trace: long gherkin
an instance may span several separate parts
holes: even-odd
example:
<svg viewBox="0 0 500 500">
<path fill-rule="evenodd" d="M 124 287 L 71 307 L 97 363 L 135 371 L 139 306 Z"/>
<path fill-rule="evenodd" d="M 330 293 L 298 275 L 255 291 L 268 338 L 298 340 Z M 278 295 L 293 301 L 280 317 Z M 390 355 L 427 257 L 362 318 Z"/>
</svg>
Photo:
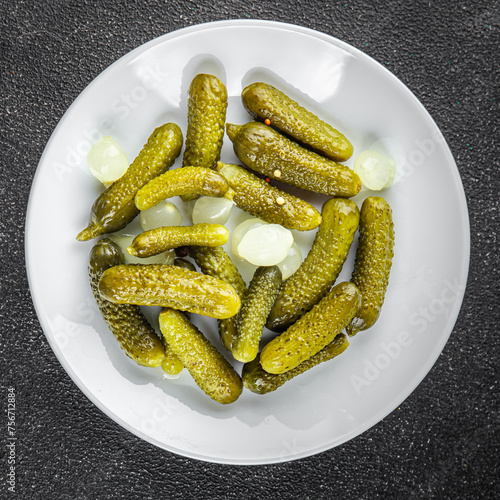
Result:
<svg viewBox="0 0 500 500">
<path fill-rule="evenodd" d="M 186 146 L 183 158 L 183 167 L 190 166 L 212 168 L 219 159 L 222 146 L 227 105 L 227 90 L 222 81 L 213 75 L 201 73 L 194 77 L 190 85 L 188 100 L 188 123 L 186 135 Z M 183 195 L 182 200 L 187 201 L 195 199 L 197 195 Z"/>
<path fill-rule="evenodd" d="M 350 336 L 354 335 L 359 331 L 370 328 L 378 319 L 384 301 L 394 254 L 394 227 L 392 210 L 388 202 L 381 197 L 369 197 L 364 200 L 361 210 L 359 231 L 360 233 L 354 268 L 351 280 L 359 289 L 363 298 L 361 307 L 349 326 L 345 329 Z"/>
</svg>

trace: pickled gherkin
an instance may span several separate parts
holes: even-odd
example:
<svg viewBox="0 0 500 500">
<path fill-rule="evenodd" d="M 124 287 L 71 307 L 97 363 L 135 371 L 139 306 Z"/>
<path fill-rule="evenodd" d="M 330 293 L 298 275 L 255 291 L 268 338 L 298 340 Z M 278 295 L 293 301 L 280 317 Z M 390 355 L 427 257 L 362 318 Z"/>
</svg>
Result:
<svg viewBox="0 0 500 500">
<path fill-rule="evenodd" d="M 154 367 L 161 365 L 166 356 L 175 358 L 169 347 L 165 346 L 138 306 L 126 304 L 114 304 L 99 295 L 98 284 L 102 274 L 106 270 L 117 265 L 123 264 L 123 255 L 118 246 L 107 237 L 98 241 L 92 249 L 90 254 L 89 271 L 91 288 L 98 307 L 104 320 L 126 354 L 140 365 Z"/>
<path fill-rule="evenodd" d="M 311 249 L 297 271 L 284 281 L 280 291 L 267 320 L 267 328 L 276 331 L 282 331 L 297 320 L 301 316 L 308 311 L 328 293 L 340 273 L 352 243 L 359 221 L 359 211 L 357 205 L 351 200 L 339 198 L 333 198 L 324 203 L 322 210 L 322 220 Z"/>
<path fill-rule="evenodd" d="M 233 144 L 234 152 L 241 162 L 249 168 L 272 179 L 276 177 L 275 173 L 279 171 L 279 180 L 288 184 L 317 193 L 346 198 L 351 197 L 359 193 L 362 184 L 357 174 L 348 167 L 333 161 L 303 147 L 268 126 L 258 122 L 252 122 L 242 125 L 226 124 L 226 131 Z"/>
<path fill-rule="evenodd" d="M 346 350 L 349 345 L 347 338 L 344 334 L 338 334 L 333 341 L 313 356 L 304 361 L 294 368 L 284 373 L 278 374 L 270 374 L 263 369 L 260 363 L 260 357 L 255 358 L 254 360 L 244 365 L 242 373 L 242 379 L 244 387 L 255 393 L 264 394 L 271 392 L 279 388 L 286 382 L 319 364 L 329 360 L 339 355 Z"/>
<path fill-rule="evenodd" d="M 235 289 L 229 284 L 219 279 L 179 267 L 166 264 L 153 264 L 147 265 L 131 264 L 129 265 L 119 265 L 104 271 L 99 282 L 99 291 L 101 296 L 117 304 L 132 304 L 168 307 L 199 314 L 220 319 L 233 317 L 239 310 L 241 301 Z"/>
<path fill-rule="evenodd" d="M 167 250 L 187 245 L 208 246 L 218 246 L 227 243 L 229 236 L 229 230 L 224 226 L 219 224 L 202 223 L 191 226 L 168 226 L 156 228 L 142 233 L 135 237 L 132 243 L 127 249 L 128 253 L 138 257 L 148 257 L 159 254 Z"/>
<path fill-rule="evenodd" d="M 353 273 L 351 280 L 359 289 L 362 295 L 362 306 L 346 330 L 349 335 L 354 335 L 359 331 L 369 328 L 377 321 L 383 304 L 388 284 L 394 250 L 394 228 L 391 208 L 387 201 L 380 197 L 367 197 L 363 203 L 361 210 L 358 245 Z"/>
<path fill-rule="evenodd" d="M 268 267 L 260 266 L 255 272 L 236 319 L 236 336 L 233 340 L 232 347 L 232 353 L 235 359 L 242 362 L 248 362 L 253 360 L 258 355 L 259 345 L 267 317 L 281 285 L 281 272 L 278 266 L 272 266 Z"/>
<path fill-rule="evenodd" d="M 175 354 L 169 346 L 169 349 L 173 355 L 170 356 L 166 356 L 164 360 L 161 365 L 162 370 L 169 375 L 177 375 L 181 373 L 184 367 L 184 365 Z"/>
<path fill-rule="evenodd" d="M 137 216 L 139 212 L 135 205 L 134 199 L 137 192 L 153 178 L 162 174 L 172 166 L 176 158 L 180 153 L 182 145 L 182 134 L 180 128 L 175 123 L 167 123 L 155 129 L 138 155 L 122 177 L 108 187 L 95 201 L 92 206 L 89 225 L 77 235 L 77 240 L 82 241 L 88 240 L 103 234 L 114 232 L 123 228 Z"/>
<path fill-rule="evenodd" d="M 231 260 L 229 256 L 222 247 L 201 247 L 193 246 L 189 248 L 189 255 L 193 258 L 200 269 L 206 275 L 223 280 L 233 286 L 242 301 L 247 291 L 246 284 L 237 268 Z M 218 320 L 218 327 L 222 345 L 231 352 L 233 340 L 236 335 L 236 316 L 228 319 L 222 319 Z"/>
<path fill-rule="evenodd" d="M 183 167 L 190 166 L 212 168 L 219 159 L 222 146 L 227 105 L 227 91 L 225 86 L 217 77 L 207 74 L 198 74 L 193 79 L 190 85 L 188 100 L 188 123 L 186 137 L 186 146 L 183 158 Z M 190 201 L 197 198 L 197 194 L 187 194 L 182 196 L 183 201 Z"/>
<path fill-rule="evenodd" d="M 175 169 L 157 177 L 146 184 L 137 194 L 135 198 L 135 205 L 140 210 L 145 210 L 154 206 L 161 201 L 170 197 L 194 194 L 217 197 L 227 197 L 232 198 L 232 192 L 226 179 L 215 171 L 208 169 L 200 169 L 196 167 L 186 167 Z"/>
<path fill-rule="evenodd" d="M 256 82 L 244 88 L 242 92 L 242 102 L 246 109 L 257 119 L 262 121 L 269 119 L 270 125 L 291 138 L 303 144 L 324 156 L 336 161 L 345 161 L 353 155 L 353 147 L 349 140 L 340 132 L 297 103 L 281 91 L 270 85 L 262 82 Z"/>
<path fill-rule="evenodd" d="M 166 340 L 201 389 L 214 400 L 222 404 L 228 404 L 234 402 L 242 392 L 242 384 L 241 379 L 234 369 L 201 332 L 180 312 L 166 307 L 160 314 L 159 319 L 160 329 Z"/>
<path fill-rule="evenodd" d="M 361 295 L 356 286 L 349 282 L 344 282 L 337 285 L 317 304 L 280 335 L 269 342 L 262 350 L 260 360 L 263 369 L 269 373 L 280 374 L 293 369 L 317 353 L 332 341 L 351 321 L 361 304 Z"/>
<path fill-rule="evenodd" d="M 315 228 L 321 223 L 321 215 L 313 205 L 303 200 L 282 191 L 238 165 L 218 163 L 215 169 L 224 176 L 235 193 L 233 200 L 239 208 L 269 223 L 279 224 L 288 229 L 295 229 L 301 231 L 307 231 Z"/>
</svg>

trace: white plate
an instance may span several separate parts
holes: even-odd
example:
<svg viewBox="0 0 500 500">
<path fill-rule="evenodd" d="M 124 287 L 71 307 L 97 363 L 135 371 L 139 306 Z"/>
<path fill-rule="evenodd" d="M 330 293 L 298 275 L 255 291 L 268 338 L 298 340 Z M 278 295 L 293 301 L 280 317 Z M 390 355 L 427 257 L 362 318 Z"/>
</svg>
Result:
<svg viewBox="0 0 500 500">
<path fill-rule="evenodd" d="M 260 464 L 284 461 L 312 455 L 345 442 L 373 426 L 393 410 L 415 389 L 439 356 L 456 321 L 466 285 L 469 257 L 469 226 L 465 197 L 455 162 L 436 124 L 411 92 L 385 68 L 361 52 L 332 37 L 305 28 L 268 21 L 223 21 L 182 29 L 149 42 L 121 58 L 92 82 L 70 107 L 52 135 L 38 166 L 29 202 L 26 230 L 27 267 L 34 304 L 45 334 L 59 361 L 78 386 L 100 409 L 125 428 L 153 444 L 179 454 L 208 461 L 239 464 Z M 354 337 L 348 350 L 335 360 L 323 364 L 264 397 L 245 391 L 237 402 L 228 406 L 218 405 L 202 393 L 185 372 L 176 380 L 163 379 L 161 370 L 137 366 L 124 355 L 101 319 L 88 286 L 87 263 L 92 242 L 76 242 L 75 235 L 86 225 L 91 204 L 99 192 L 99 185 L 87 172 L 85 157 L 89 146 L 101 136 L 110 134 L 121 143 L 132 160 L 156 125 L 172 120 L 186 130 L 186 94 L 191 78 L 198 72 L 216 73 L 227 85 L 229 95 L 228 122 L 241 123 L 249 120 L 238 98 L 243 87 L 252 81 L 265 80 L 281 88 L 351 137 L 356 153 L 369 148 L 390 154 L 397 162 L 397 181 L 383 194 L 394 209 L 396 234 L 395 258 L 386 300 L 380 320 L 373 328 Z M 305 255 L 315 232 L 297 235 Z M 201 322 L 209 337 L 217 342 L 215 321 Z M 227 137 L 221 157 L 227 162 L 236 161 Z M 349 280 L 353 259 L 352 250 L 340 278 Z M 239 218 L 235 210 L 228 224 L 232 228 Z M 319 206 L 326 198 L 309 196 Z M 370 193 L 364 192 L 355 199 L 358 203 Z"/>
</svg>

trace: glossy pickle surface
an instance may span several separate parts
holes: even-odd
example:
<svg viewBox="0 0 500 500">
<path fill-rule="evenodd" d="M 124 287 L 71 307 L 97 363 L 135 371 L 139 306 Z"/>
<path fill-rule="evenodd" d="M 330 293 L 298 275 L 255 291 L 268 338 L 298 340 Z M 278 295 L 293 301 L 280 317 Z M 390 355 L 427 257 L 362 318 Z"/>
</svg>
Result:
<svg viewBox="0 0 500 500">
<path fill-rule="evenodd" d="M 345 161 L 353 155 L 353 147 L 350 141 L 339 131 L 299 104 L 274 86 L 261 82 L 256 82 L 245 87 L 242 92 L 242 102 L 245 108 L 257 119 L 262 121 L 266 119 L 270 120 L 270 125 L 288 136 L 321 154 L 335 161 Z"/>
<path fill-rule="evenodd" d="M 280 172 L 279 180 L 294 186 L 314 192 L 339 197 L 352 197 L 359 193 L 361 186 L 361 181 L 358 175 L 348 167 L 333 161 L 303 147 L 266 125 L 258 122 L 251 122 L 244 125 L 226 124 L 226 131 L 233 144 L 234 152 L 241 162 L 249 168 L 272 179 L 276 170 Z"/>
<path fill-rule="evenodd" d="M 338 334 L 333 341 L 311 357 L 304 361 L 294 368 L 286 372 L 279 374 L 272 374 L 265 371 L 260 362 L 260 357 L 257 357 L 252 361 L 245 364 L 242 371 L 242 377 L 243 385 L 252 392 L 259 394 L 265 394 L 274 391 L 293 378 L 307 371 L 320 363 L 327 361 L 337 356 L 346 350 L 349 345 L 347 338 L 344 334 Z"/>
<path fill-rule="evenodd" d="M 186 137 L 186 146 L 183 157 L 183 167 L 190 166 L 197 167 L 212 168 L 219 159 L 223 141 L 227 102 L 227 90 L 222 81 L 213 75 L 200 73 L 194 77 L 190 85 L 188 96 L 188 121 Z M 193 194 L 184 194 L 181 198 L 185 201 L 196 199 L 197 195 Z"/>
<path fill-rule="evenodd" d="M 259 348 L 259 344 L 268 315 L 278 293 L 282 279 L 281 269 L 277 266 L 262 266 L 257 268 L 251 281 L 239 312 L 236 318 L 236 336 L 233 340 L 232 345 L 232 353 L 235 359 L 242 362 L 248 362 L 253 360 L 257 356 Z"/>
<path fill-rule="evenodd" d="M 328 344 L 350 323 L 361 303 L 361 295 L 356 286 L 349 282 L 342 282 L 334 287 L 325 297 L 308 312 L 300 318 L 283 333 L 266 344 L 261 353 L 260 360 L 263 369 L 269 373 L 280 374 L 293 369 L 301 363 L 315 354 Z"/>
<path fill-rule="evenodd" d="M 140 210 L 145 210 L 154 206 L 161 201 L 175 196 L 192 195 L 200 195 L 218 197 L 226 196 L 232 198 L 229 192 L 229 185 L 225 178 L 213 170 L 207 169 L 202 169 L 191 167 L 178 168 L 164 173 L 153 179 L 138 191 L 135 197 L 135 205 Z"/>
<path fill-rule="evenodd" d="M 162 310 L 159 317 L 160 329 L 166 340 L 189 372 L 199 387 L 210 397 L 221 404 L 228 404 L 234 402 L 242 392 L 242 383 L 240 377 L 229 363 L 197 328 L 179 311 L 167 308 Z"/>
<path fill-rule="evenodd" d="M 362 205 L 360 219 L 358 247 L 351 281 L 358 287 L 363 297 L 360 309 L 346 330 L 349 335 L 354 335 L 358 332 L 370 328 L 376 322 L 379 317 L 388 285 L 394 251 L 394 245 L 395 237 L 392 210 L 389 204 L 384 198 L 373 196 L 365 199 Z"/>
<path fill-rule="evenodd" d="M 238 165 L 218 162 L 216 168 L 226 179 L 234 192 L 233 200 L 239 208 L 269 223 L 279 224 L 288 229 L 293 229 L 301 231 L 307 231 L 315 228 L 321 223 L 321 215 L 315 207 L 306 201 L 281 190 Z"/>
<path fill-rule="evenodd" d="M 340 273 L 352 243 L 359 221 L 359 210 L 356 204 L 351 200 L 339 198 L 333 198 L 324 203 L 322 210 L 322 220 L 310 251 L 296 272 L 284 281 L 267 321 L 267 328 L 276 331 L 282 331 L 297 320 L 302 315 L 308 311 L 328 293 Z"/>
<path fill-rule="evenodd" d="M 168 307 L 221 319 L 233 317 L 239 310 L 241 302 L 237 292 L 231 285 L 219 279 L 176 266 L 165 264 L 131 264 L 116 266 L 105 271 L 99 282 L 99 290 L 101 295 L 111 301 L 117 303 Z"/>
<path fill-rule="evenodd" d="M 165 226 L 146 231 L 135 237 L 132 243 L 127 249 L 129 254 L 139 257 L 148 257 L 159 254 L 167 250 L 189 245 L 204 246 L 217 246 L 225 244 L 229 238 L 229 231 L 225 226 L 218 224 L 204 223 L 201 223 L 190 226 Z"/>
</svg>

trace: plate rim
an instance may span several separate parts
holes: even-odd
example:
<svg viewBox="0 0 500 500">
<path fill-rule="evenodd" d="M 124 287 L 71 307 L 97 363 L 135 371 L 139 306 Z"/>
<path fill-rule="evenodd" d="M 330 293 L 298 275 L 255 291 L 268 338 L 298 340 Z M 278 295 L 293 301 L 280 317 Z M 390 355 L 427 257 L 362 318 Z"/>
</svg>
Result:
<svg viewBox="0 0 500 500">
<path fill-rule="evenodd" d="M 384 76 L 390 78 L 402 90 L 424 114 L 426 119 L 442 134 L 441 130 L 425 107 L 409 88 L 387 68 L 368 54 L 336 37 L 314 29 L 294 24 L 277 21 L 254 19 L 229 19 L 197 24 L 177 29 L 154 38 L 138 46 L 120 57 L 103 70 L 83 89 L 66 110 L 49 137 L 36 168 L 31 185 L 26 211 L 24 247 L 27 279 L 36 315 L 44 334 L 58 361 L 71 379 L 85 396 L 100 410 L 114 422 L 141 439 L 161 449 L 178 455 L 205 462 L 232 465 L 263 465 L 288 462 L 316 455 L 325 451 L 330 450 L 357 437 L 373 427 L 394 411 L 399 406 L 413 393 L 432 369 L 448 341 L 452 333 L 462 306 L 468 280 L 470 261 L 470 223 L 466 195 L 457 165 L 445 137 L 442 145 L 449 162 L 456 168 L 452 170 L 457 189 L 465 238 L 463 242 L 463 259 L 460 270 L 463 280 L 453 309 L 444 328 L 448 333 L 433 349 L 434 354 L 414 376 L 412 382 L 402 394 L 397 405 L 380 411 L 355 430 L 323 445 L 307 451 L 288 456 L 260 459 L 242 459 L 214 457 L 177 449 L 160 441 L 125 422 L 97 398 L 83 383 L 66 360 L 61 350 L 54 340 L 46 333 L 52 330 L 47 324 L 33 285 L 34 273 L 30 259 L 31 226 L 35 186 L 50 145 L 69 117 L 73 108 L 82 97 L 84 93 L 117 65 L 123 64 L 156 46 L 169 40 L 200 31 L 230 27 L 247 26 L 280 29 L 308 35 L 339 47 L 349 53 L 367 60 L 384 70 Z"/>
</svg>

